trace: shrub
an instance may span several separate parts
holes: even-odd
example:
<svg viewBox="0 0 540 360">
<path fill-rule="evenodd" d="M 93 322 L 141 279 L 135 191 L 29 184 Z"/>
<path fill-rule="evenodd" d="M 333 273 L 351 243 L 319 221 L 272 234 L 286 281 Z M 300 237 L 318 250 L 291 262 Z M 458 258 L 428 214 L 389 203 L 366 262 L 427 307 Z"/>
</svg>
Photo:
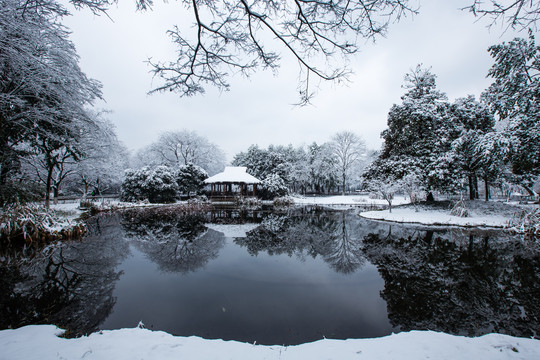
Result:
<svg viewBox="0 0 540 360">
<path fill-rule="evenodd" d="M 120 198 L 122 201 L 133 202 L 139 201 L 147 199 L 147 192 L 144 186 L 148 178 L 151 170 L 147 167 L 143 167 L 143 168 L 136 170 L 129 169 L 125 171 L 124 178 L 121 187 L 121 191 Z"/>
<path fill-rule="evenodd" d="M 261 189 L 259 192 L 260 197 L 266 200 L 271 200 L 277 197 L 282 197 L 288 194 L 288 188 L 285 184 L 284 180 L 280 176 L 276 174 L 271 174 L 266 177 L 263 181 Z"/>
<path fill-rule="evenodd" d="M 204 181 L 208 176 L 207 172 L 198 166 L 191 163 L 187 164 L 189 165 L 181 166 L 176 173 L 176 181 L 178 185 L 178 189 L 180 193 L 183 193 L 189 196 L 193 193 L 194 194 L 201 194 L 204 187 Z"/>
<path fill-rule="evenodd" d="M 122 184 L 120 197 L 122 201 L 130 201 L 128 202 L 141 201 L 147 199 L 152 203 L 166 203 L 173 202 L 177 199 L 178 187 L 176 181 L 176 177 L 172 169 L 166 166 L 159 166 L 152 170 L 147 167 L 142 168 L 138 170 L 126 170 Z"/>
<path fill-rule="evenodd" d="M 173 202 L 177 199 L 178 186 L 176 182 L 176 178 L 174 172 L 168 166 L 157 166 L 149 175 L 144 185 L 144 189 L 147 193 L 148 200 L 152 203 L 168 203 Z"/>
<path fill-rule="evenodd" d="M 451 215 L 461 217 L 467 217 L 469 216 L 469 212 L 463 200 L 461 200 L 454 204 L 450 212 Z"/>
<path fill-rule="evenodd" d="M 540 209 L 537 208 L 530 211 L 522 211 L 515 214 L 512 220 L 510 220 L 508 226 L 515 231 L 520 233 L 525 234 L 536 237 L 540 236 Z"/>
<path fill-rule="evenodd" d="M 286 207 L 294 205 L 294 200 L 290 197 L 287 196 L 283 197 L 279 197 L 274 199 L 273 201 L 273 205 L 279 207 Z"/>
</svg>

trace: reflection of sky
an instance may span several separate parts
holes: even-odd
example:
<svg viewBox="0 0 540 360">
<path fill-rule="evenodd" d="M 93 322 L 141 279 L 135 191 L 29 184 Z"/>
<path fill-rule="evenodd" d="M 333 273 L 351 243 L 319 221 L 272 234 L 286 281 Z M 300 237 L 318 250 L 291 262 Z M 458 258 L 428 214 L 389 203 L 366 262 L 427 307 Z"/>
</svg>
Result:
<svg viewBox="0 0 540 360">
<path fill-rule="evenodd" d="M 379 295 L 384 283 L 374 266 L 367 264 L 355 273 L 346 275 L 336 273 L 320 257 L 299 259 L 285 255 L 269 255 L 261 251 L 256 257 L 248 254 L 246 250 L 227 239 L 217 258 L 210 261 L 204 268 L 184 275 L 177 273 L 163 273 L 139 251 L 133 249 L 133 256 L 120 265 L 124 274 L 116 285 L 115 294 L 117 302 L 112 314 L 102 326 L 103 329 L 135 326 L 141 319 L 150 329 L 161 330 L 180 335 L 196 335 L 209 338 L 220 338 L 270 344 L 285 344 L 306 342 L 322 338 L 356 338 L 380 336 L 391 333 L 392 329 L 387 320 L 386 305 Z"/>
<path fill-rule="evenodd" d="M 208 223 L 204 226 L 215 231 L 223 233 L 225 237 L 233 238 L 238 237 L 246 237 L 247 232 L 251 231 L 260 226 L 261 225 L 256 223 L 234 224 L 218 224 Z"/>
</svg>

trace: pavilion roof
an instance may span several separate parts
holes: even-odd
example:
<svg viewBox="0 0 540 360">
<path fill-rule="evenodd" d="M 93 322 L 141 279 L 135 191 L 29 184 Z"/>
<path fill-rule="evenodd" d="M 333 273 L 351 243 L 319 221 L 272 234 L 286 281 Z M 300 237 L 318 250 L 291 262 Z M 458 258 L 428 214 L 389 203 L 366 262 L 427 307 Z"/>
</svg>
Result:
<svg viewBox="0 0 540 360">
<path fill-rule="evenodd" d="M 224 171 L 206 179 L 204 182 L 207 184 L 224 183 L 235 183 L 254 184 L 258 184 L 262 182 L 255 177 L 247 173 L 247 167 L 225 167 Z"/>
</svg>

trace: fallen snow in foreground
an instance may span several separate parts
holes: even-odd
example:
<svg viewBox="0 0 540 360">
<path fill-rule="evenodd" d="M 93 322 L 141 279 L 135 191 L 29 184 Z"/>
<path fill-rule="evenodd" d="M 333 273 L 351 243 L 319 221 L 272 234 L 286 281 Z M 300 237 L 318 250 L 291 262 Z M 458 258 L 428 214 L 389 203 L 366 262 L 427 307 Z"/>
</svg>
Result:
<svg viewBox="0 0 540 360">
<path fill-rule="evenodd" d="M 503 214 L 484 214 L 478 215 L 472 214 L 467 217 L 462 217 L 451 215 L 449 210 L 425 209 L 420 208 L 417 212 L 414 208 L 405 207 L 403 208 L 394 208 L 391 213 L 389 210 L 362 212 L 358 215 L 362 217 L 375 220 L 380 220 L 404 223 L 415 223 L 427 225 L 447 225 L 456 226 L 479 227 L 487 227 L 502 228 L 508 226 L 510 220 L 509 217 Z"/>
<path fill-rule="evenodd" d="M 540 340 L 518 338 L 497 334 L 491 334 L 476 338 L 469 338 L 428 331 L 412 331 L 375 339 L 323 340 L 295 346 L 267 346 L 220 340 L 207 340 L 197 337 L 176 337 L 164 332 L 136 328 L 106 331 L 75 339 L 67 339 L 56 337 L 62 331 L 51 325 L 33 325 L 14 330 L 0 330 L 0 359 L 48 360 L 53 359 L 161 359 L 217 359 L 254 360 L 261 359 L 300 360 L 335 359 L 344 360 L 375 359 L 379 360 L 392 359 L 472 359 L 476 360 L 519 359 L 540 359 Z"/>
<path fill-rule="evenodd" d="M 297 205 L 354 205 L 358 206 L 381 205 L 389 205 L 384 199 L 374 199 L 367 195 L 347 195 L 343 196 L 339 195 L 340 196 L 316 196 L 308 197 L 310 196 L 303 197 L 297 196 L 291 197 Z M 400 196 L 396 196 L 392 203 L 395 205 L 405 204 L 410 202 L 404 197 Z"/>
</svg>

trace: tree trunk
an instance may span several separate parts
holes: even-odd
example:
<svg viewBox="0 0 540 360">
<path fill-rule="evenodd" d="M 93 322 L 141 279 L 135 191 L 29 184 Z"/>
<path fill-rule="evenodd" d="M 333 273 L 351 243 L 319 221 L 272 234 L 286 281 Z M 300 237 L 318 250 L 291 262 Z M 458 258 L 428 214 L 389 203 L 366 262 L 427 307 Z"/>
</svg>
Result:
<svg viewBox="0 0 540 360">
<path fill-rule="evenodd" d="M 46 189 L 45 201 L 45 205 L 46 209 L 49 209 L 50 207 L 51 184 L 52 182 L 52 174 L 54 169 L 53 166 L 49 166 L 49 167 L 47 170 Z"/>
<path fill-rule="evenodd" d="M 53 198 L 54 204 L 56 204 L 58 203 L 59 189 L 59 184 L 55 184 L 53 188 Z"/>
<path fill-rule="evenodd" d="M 487 177 L 484 178 L 485 194 L 485 201 L 489 201 L 490 195 L 489 181 L 488 181 Z"/>
<path fill-rule="evenodd" d="M 524 184 L 520 185 L 526 190 L 530 197 L 531 196 L 535 196 L 535 193 L 526 185 L 522 185 Z"/>
<path fill-rule="evenodd" d="M 471 174 L 468 176 L 469 182 L 469 196 L 470 200 L 474 200 L 479 198 L 478 189 L 478 179 L 476 175 L 477 174 Z"/>
</svg>

